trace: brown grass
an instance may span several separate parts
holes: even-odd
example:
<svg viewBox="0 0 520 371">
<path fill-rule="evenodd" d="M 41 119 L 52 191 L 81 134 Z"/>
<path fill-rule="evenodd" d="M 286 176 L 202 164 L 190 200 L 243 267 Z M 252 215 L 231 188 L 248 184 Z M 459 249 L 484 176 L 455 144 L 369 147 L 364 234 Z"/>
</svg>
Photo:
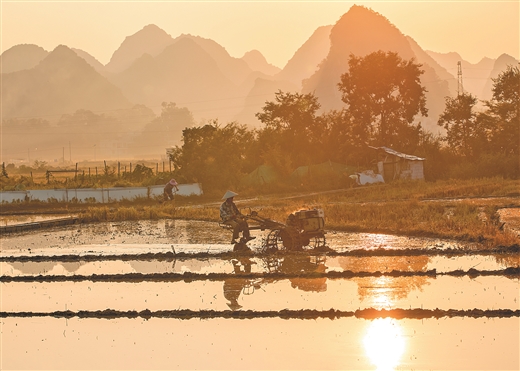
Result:
<svg viewBox="0 0 520 371">
<path fill-rule="evenodd" d="M 313 192 L 271 195 L 256 197 L 250 194 L 242 194 L 236 198 L 237 205 L 246 213 L 251 209 L 259 211 L 261 216 L 284 222 L 289 214 L 300 209 L 321 208 L 325 210 L 326 228 L 332 230 L 385 233 L 458 239 L 459 240 L 481 242 L 490 247 L 501 246 L 511 246 L 519 243 L 518 237 L 511 233 L 501 229 L 501 224 L 498 218 L 497 209 L 505 207 L 520 207 L 519 181 L 493 178 L 467 181 L 454 180 L 430 183 L 426 182 L 401 182 L 324 192 Z M 209 199 L 205 197 L 191 198 L 176 197 L 175 203 L 160 203 L 148 201 L 124 202 L 99 206 L 83 206 L 80 215 L 83 221 L 111 221 L 170 218 L 209 221 L 219 221 L 219 213 L 220 199 Z"/>
</svg>

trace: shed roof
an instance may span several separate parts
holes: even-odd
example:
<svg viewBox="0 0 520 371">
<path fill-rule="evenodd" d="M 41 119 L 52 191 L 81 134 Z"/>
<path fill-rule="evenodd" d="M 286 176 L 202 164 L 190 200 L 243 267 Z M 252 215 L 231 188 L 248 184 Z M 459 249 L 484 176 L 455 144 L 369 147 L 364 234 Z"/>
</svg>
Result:
<svg viewBox="0 0 520 371">
<path fill-rule="evenodd" d="M 406 154 L 399 152 L 387 147 L 376 147 L 368 146 L 373 149 L 382 151 L 387 153 L 388 154 L 396 156 L 407 160 L 414 161 L 423 161 L 426 159 L 415 156 Z"/>
</svg>

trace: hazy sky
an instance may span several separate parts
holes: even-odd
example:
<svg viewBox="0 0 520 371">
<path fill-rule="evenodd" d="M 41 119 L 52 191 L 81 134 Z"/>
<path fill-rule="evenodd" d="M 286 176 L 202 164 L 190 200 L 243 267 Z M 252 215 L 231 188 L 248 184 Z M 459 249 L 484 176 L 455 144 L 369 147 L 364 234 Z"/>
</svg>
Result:
<svg viewBox="0 0 520 371">
<path fill-rule="evenodd" d="M 155 24 L 174 37 L 186 33 L 211 39 L 219 43 L 234 57 L 242 57 L 245 52 L 256 48 L 264 55 L 268 62 L 282 68 L 298 49 L 319 26 L 332 25 L 354 4 L 366 6 L 383 15 L 406 35 L 411 36 L 424 49 L 439 52 L 457 51 L 465 60 L 475 63 L 484 57 L 496 58 L 504 52 L 519 59 L 519 1 L 328 1 L 113 1 L 40 1 L 0 0 L 1 26 L 1 52 L 19 44 L 36 44 L 49 51 L 61 44 L 86 51 L 104 64 L 108 63 L 114 51 L 119 47 L 126 37 L 135 33 L 148 24 Z"/>
</svg>

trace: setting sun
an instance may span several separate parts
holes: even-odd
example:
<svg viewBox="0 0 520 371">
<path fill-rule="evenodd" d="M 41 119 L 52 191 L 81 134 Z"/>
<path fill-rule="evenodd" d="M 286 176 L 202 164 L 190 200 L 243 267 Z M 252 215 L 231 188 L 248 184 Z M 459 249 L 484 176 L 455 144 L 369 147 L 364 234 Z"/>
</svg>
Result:
<svg viewBox="0 0 520 371">
<path fill-rule="evenodd" d="M 389 318 L 380 318 L 371 322 L 366 335 L 363 340 L 365 350 L 372 364 L 376 366 L 378 370 L 393 370 L 399 363 L 401 357 L 404 352 L 406 344 L 402 332 L 401 328 L 397 320 Z"/>
</svg>

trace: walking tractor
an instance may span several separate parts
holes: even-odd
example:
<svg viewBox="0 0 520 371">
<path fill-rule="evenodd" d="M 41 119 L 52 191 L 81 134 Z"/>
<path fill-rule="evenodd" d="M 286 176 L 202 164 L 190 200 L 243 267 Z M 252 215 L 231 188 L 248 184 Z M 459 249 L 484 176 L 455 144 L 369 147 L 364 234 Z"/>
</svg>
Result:
<svg viewBox="0 0 520 371">
<path fill-rule="evenodd" d="M 250 222 L 249 230 L 269 230 L 268 234 L 262 245 L 262 252 L 287 251 L 300 251 L 307 246 L 316 249 L 325 248 L 324 213 L 323 209 L 311 209 L 309 210 L 302 210 L 292 213 L 288 216 L 285 224 L 277 221 L 260 216 L 257 211 L 251 211 L 243 216 Z M 226 228 L 226 224 L 221 224 L 222 227 Z"/>
</svg>

